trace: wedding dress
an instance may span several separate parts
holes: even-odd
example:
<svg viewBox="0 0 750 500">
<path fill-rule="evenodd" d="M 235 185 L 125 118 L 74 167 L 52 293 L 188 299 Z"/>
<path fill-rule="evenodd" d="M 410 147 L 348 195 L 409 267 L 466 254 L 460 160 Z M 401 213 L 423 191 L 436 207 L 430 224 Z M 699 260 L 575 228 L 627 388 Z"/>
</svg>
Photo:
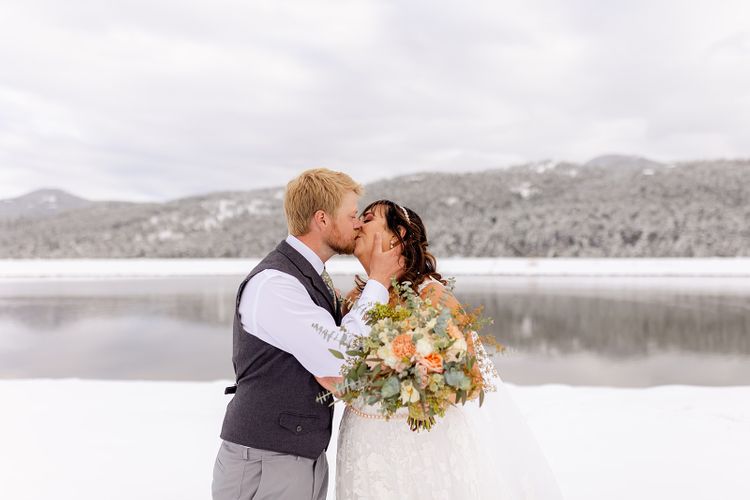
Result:
<svg viewBox="0 0 750 500">
<path fill-rule="evenodd" d="M 407 409 L 403 408 L 387 421 L 380 415 L 377 407 L 358 402 L 346 408 L 339 428 L 336 463 L 336 500 L 414 500 L 418 499 L 445 500 L 467 499 L 520 500 L 558 500 L 562 498 L 555 479 L 532 433 L 493 367 L 483 371 L 485 382 L 496 390 L 487 392 L 481 409 L 476 400 L 450 407 L 443 418 L 439 418 L 431 431 L 412 432 L 406 422 Z M 480 342 L 476 341 L 477 356 L 492 364 Z"/>
</svg>

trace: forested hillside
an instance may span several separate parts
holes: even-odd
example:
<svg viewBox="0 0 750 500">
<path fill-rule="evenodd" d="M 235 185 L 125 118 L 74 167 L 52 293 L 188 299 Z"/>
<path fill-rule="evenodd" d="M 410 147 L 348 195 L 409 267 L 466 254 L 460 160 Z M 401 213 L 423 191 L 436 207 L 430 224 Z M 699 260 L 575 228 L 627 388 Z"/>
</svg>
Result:
<svg viewBox="0 0 750 500">
<path fill-rule="evenodd" d="M 390 198 L 419 212 L 426 223 L 433 253 L 440 256 L 588 257 L 667 257 L 750 256 L 750 160 L 701 161 L 664 165 L 641 158 L 608 156 L 583 164 L 544 162 L 476 173 L 411 175 L 369 184 L 362 204 L 378 198 Z M 245 192 L 215 193 L 161 204 L 113 203 L 98 202 L 47 216 L 14 217 L 0 221 L 0 258 L 61 257 L 261 257 L 287 234 L 282 209 L 283 188 Z"/>
</svg>

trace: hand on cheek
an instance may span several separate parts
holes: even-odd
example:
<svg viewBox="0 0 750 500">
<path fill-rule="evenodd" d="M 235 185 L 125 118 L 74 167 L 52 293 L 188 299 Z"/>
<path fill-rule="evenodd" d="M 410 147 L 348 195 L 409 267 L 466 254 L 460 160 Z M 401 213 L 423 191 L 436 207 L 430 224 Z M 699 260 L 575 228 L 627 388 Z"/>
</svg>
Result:
<svg viewBox="0 0 750 500">
<path fill-rule="evenodd" d="M 395 237 L 391 232 L 387 231 L 383 231 L 382 236 L 382 250 L 385 252 L 390 250 L 394 248 L 398 243 Z"/>
</svg>

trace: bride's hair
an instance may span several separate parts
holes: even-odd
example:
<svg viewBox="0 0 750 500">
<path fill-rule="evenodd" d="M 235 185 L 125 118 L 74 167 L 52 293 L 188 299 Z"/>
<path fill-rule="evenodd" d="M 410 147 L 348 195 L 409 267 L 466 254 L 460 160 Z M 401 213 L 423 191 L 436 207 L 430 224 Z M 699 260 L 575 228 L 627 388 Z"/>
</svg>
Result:
<svg viewBox="0 0 750 500">
<path fill-rule="evenodd" d="M 405 272 L 398 278 L 399 282 L 410 282 L 413 290 L 418 291 L 419 285 L 427 279 L 433 278 L 446 286 L 447 282 L 436 269 L 436 258 L 427 250 L 428 244 L 425 226 L 417 213 L 390 200 L 379 200 L 369 204 L 362 213 L 379 206 L 383 208 L 387 228 L 394 233 L 402 247 L 402 253 L 405 263 Z M 360 276 L 355 277 L 356 287 L 360 293 L 365 285 L 365 281 Z M 401 227 L 404 231 L 404 236 L 401 235 Z"/>
</svg>

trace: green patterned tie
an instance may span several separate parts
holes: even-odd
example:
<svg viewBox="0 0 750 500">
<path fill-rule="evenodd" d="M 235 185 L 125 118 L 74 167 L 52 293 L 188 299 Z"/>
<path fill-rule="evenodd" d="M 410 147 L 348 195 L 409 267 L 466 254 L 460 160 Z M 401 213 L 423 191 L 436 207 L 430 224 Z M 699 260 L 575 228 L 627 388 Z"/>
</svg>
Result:
<svg viewBox="0 0 750 500">
<path fill-rule="evenodd" d="M 326 285 L 333 300 L 333 303 L 336 304 L 336 297 L 334 285 L 332 280 L 326 269 L 325 270 L 325 266 L 321 276 Z"/>
</svg>

